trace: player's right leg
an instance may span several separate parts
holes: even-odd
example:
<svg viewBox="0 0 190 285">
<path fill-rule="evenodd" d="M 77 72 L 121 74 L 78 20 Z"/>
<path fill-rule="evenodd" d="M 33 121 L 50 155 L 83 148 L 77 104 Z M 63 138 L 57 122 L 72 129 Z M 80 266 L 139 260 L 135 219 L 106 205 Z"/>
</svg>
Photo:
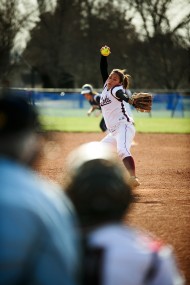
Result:
<svg viewBox="0 0 190 285">
<path fill-rule="evenodd" d="M 99 142 L 101 143 L 108 144 L 110 144 L 108 145 L 112 147 L 114 152 L 116 152 L 116 147 L 117 145 L 115 137 L 110 133 L 109 133 Z"/>
<path fill-rule="evenodd" d="M 99 125 L 101 130 L 104 132 L 108 129 L 107 128 L 103 117 L 102 118 Z"/>
</svg>

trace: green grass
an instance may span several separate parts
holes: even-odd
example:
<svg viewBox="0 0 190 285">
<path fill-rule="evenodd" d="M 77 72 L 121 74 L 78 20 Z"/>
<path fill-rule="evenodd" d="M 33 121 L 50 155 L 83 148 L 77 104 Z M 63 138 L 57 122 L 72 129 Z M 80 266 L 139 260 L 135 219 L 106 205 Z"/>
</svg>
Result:
<svg viewBox="0 0 190 285">
<path fill-rule="evenodd" d="M 43 125 L 46 130 L 54 131 L 77 132 L 100 132 L 99 123 L 101 118 L 91 117 L 58 117 L 48 116 L 42 115 L 41 120 Z M 136 131 L 144 133 L 190 133 L 190 118 L 160 118 L 146 117 L 144 118 L 135 118 Z"/>
<path fill-rule="evenodd" d="M 149 133 L 190 133 L 190 118 L 147 118 L 139 119 L 139 118 L 135 120 L 137 133 L 138 132 Z"/>
<path fill-rule="evenodd" d="M 95 132 L 99 131 L 99 123 L 100 119 L 92 117 L 55 117 L 43 116 L 42 119 L 42 125 L 43 123 L 45 129 L 48 130 L 60 131 L 71 132 Z"/>
</svg>

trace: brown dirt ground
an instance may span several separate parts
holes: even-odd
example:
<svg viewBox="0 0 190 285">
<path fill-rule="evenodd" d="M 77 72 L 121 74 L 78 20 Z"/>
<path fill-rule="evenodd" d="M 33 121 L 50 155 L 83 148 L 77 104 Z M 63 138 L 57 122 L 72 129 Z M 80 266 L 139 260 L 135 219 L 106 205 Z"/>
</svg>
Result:
<svg viewBox="0 0 190 285">
<path fill-rule="evenodd" d="M 134 191 L 138 198 L 137 202 L 133 205 L 128 219 L 131 224 L 152 232 L 165 242 L 170 243 L 173 247 L 182 270 L 187 280 L 187 284 L 190 284 L 190 223 L 189 219 L 190 215 L 190 135 L 168 134 L 137 134 L 135 140 L 137 145 L 132 147 L 132 153 L 136 163 L 136 169 L 141 185 Z M 42 174 L 59 183 L 64 183 L 67 178 L 67 173 L 65 159 L 70 151 L 81 144 L 92 141 L 98 141 L 105 136 L 101 133 L 57 133 L 51 133 L 52 141 L 47 144 L 45 154 L 42 161 L 38 164 L 38 168 Z"/>
</svg>

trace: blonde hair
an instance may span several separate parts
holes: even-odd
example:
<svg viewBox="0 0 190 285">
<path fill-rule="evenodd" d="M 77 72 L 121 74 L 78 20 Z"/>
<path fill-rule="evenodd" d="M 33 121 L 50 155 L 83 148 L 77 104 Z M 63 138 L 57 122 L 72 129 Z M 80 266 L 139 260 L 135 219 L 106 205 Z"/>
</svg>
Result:
<svg viewBox="0 0 190 285">
<path fill-rule="evenodd" d="M 117 69 L 113 69 L 111 73 L 115 73 L 119 76 L 120 82 L 120 84 L 121 82 L 124 88 L 125 89 L 129 88 L 129 82 L 130 76 L 129 74 L 125 74 L 125 70 Z"/>
</svg>

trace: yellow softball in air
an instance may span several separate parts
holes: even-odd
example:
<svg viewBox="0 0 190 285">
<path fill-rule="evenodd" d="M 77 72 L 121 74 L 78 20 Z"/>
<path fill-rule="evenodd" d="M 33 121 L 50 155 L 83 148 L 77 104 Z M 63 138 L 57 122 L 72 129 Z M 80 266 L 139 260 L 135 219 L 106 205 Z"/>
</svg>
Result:
<svg viewBox="0 0 190 285">
<path fill-rule="evenodd" d="M 109 56 L 111 52 L 109 47 L 107 46 L 103 46 L 100 50 L 101 54 L 104 56 Z"/>
</svg>

